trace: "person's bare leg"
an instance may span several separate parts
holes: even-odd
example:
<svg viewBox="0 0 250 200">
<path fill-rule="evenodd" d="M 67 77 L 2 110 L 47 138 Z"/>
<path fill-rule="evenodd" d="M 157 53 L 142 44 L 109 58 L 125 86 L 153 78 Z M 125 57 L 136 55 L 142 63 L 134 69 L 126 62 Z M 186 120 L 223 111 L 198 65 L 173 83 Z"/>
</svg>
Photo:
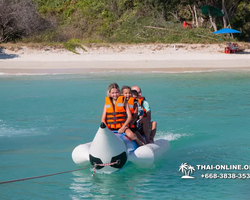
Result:
<svg viewBox="0 0 250 200">
<path fill-rule="evenodd" d="M 138 138 L 136 134 L 131 131 L 130 129 L 126 129 L 125 132 L 126 135 L 132 140 L 136 141 L 136 143 L 140 146 L 144 145 L 144 143 Z"/>
<path fill-rule="evenodd" d="M 138 139 L 144 143 L 145 145 L 146 143 L 146 141 L 145 140 L 140 133 L 141 132 L 136 131 L 135 133 Z"/>
<path fill-rule="evenodd" d="M 149 126 L 149 122 L 147 118 L 145 117 L 144 117 L 141 119 L 142 129 L 145 137 L 146 143 L 150 143 L 149 139 L 150 135 L 149 129 L 150 130 Z"/>
<path fill-rule="evenodd" d="M 154 143 L 152 142 L 154 142 L 154 138 L 156 133 L 157 123 L 156 121 L 152 121 L 151 124 L 152 130 L 151 128 L 150 139 L 149 137 L 150 142 Z"/>
</svg>

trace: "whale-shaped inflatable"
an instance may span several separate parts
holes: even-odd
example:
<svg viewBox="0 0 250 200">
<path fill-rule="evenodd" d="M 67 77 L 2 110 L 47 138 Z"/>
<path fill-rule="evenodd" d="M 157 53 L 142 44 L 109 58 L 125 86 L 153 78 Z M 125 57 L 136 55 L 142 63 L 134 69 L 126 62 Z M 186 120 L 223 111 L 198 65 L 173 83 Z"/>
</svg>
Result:
<svg viewBox="0 0 250 200">
<path fill-rule="evenodd" d="M 96 164 L 98 170 L 107 173 L 111 173 L 116 171 L 124 167 L 127 162 L 131 162 L 135 164 L 138 168 L 148 168 L 152 167 L 155 163 L 164 157 L 164 156 L 170 148 L 170 144 L 167 140 L 161 139 L 157 140 L 153 143 L 147 144 L 143 146 L 138 147 L 136 143 L 127 138 L 125 134 L 115 134 L 108 129 L 104 123 L 101 123 L 100 127 L 97 132 L 92 142 L 78 145 L 72 152 L 72 158 L 75 163 L 82 166 L 86 166 L 90 164 L 94 165 Z M 112 165 L 108 165 L 112 163 Z"/>
</svg>

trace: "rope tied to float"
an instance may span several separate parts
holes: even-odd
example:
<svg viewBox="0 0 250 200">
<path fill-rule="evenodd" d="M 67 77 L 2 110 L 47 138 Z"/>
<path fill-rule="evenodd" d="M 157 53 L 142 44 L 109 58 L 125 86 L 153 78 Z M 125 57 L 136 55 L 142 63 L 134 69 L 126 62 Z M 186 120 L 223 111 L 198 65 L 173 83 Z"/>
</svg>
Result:
<svg viewBox="0 0 250 200">
<path fill-rule="evenodd" d="M 66 171 L 55 173 L 49 174 L 38 176 L 31 177 L 19 179 L 17 179 L 6 181 L 0 182 L 0 184 L 4 184 L 9 183 L 22 181 L 34 179 L 46 177 L 52 176 L 56 175 L 63 174 L 67 173 L 81 170 L 89 168 L 93 166 L 94 165 L 89 165 L 91 166 L 76 169 L 72 170 Z"/>
<path fill-rule="evenodd" d="M 117 162 L 108 163 L 100 164 L 96 164 L 95 162 L 94 166 L 94 170 L 92 176 L 94 177 L 97 165 L 98 166 L 111 166 L 117 164 L 119 164 L 120 160 L 115 161 Z"/>
<path fill-rule="evenodd" d="M 109 166 L 120 163 L 118 159 L 117 161 L 112 163 L 98 164 L 91 165 L 87 167 L 80 168 L 72 170 L 66 171 L 55 173 L 43 175 L 31 177 L 25 178 L 17 179 L 6 181 L 4 181 L 0 182 L 0 186 L 2 184 L 12 183 L 15 182 L 24 181 L 28 180 L 41 178 L 46 177 L 62 174 L 68 173 L 76 171 L 78 171 L 89 168 L 94 167 L 94 171 L 92 176 L 94 176 L 96 168 L 96 166 Z"/>
</svg>

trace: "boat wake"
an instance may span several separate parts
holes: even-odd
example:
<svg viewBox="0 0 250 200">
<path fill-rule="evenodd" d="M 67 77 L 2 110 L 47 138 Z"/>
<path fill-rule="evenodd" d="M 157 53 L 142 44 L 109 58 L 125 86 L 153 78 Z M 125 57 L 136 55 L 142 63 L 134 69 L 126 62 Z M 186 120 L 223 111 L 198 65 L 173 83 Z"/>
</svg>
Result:
<svg viewBox="0 0 250 200">
<path fill-rule="evenodd" d="M 177 140 L 183 137 L 187 137 L 192 136 L 194 135 L 191 133 L 174 133 L 161 131 L 157 131 L 155 138 L 156 140 L 161 139 L 166 139 L 164 140 L 172 141 Z"/>
<path fill-rule="evenodd" d="M 22 136 L 28 136 L 41 135 L 46 134 L 43 131 L 39 130 L 36 128 L 29 127 L 25 128 L 21 127 L 14 127 L 7 124 L 4 121 L 0 120 L 0 137 L 5 137 Z"/>
</svg>

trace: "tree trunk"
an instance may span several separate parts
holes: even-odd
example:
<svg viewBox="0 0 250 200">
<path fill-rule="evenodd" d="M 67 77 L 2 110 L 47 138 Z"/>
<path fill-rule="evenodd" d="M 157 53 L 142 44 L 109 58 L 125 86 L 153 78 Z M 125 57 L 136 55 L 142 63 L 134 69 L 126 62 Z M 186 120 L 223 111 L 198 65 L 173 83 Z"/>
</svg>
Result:
<svg viewBox="0 0 250 200">
<path fill-rule="evenodd" d="M 227 26 L 227 24 L 225 16 L 223 16 L 223 25 L 225 29 Z"/>
<path fill-rule="evenodd" d="M 195 16 L 196 25 L 197 29 L 199 27 L 197 15 L 196 6 L 194 4 L 193 8 Z"/>
<path fill-rule="evenodd" d="M 224 27 L 225 29 L 228 25 L 231 29 L 231 27 L 228 15 L 225 5 L 225 0 L 222 0 L 222 7 L 224 14 L 223 19 Z"/>
<path fill-rule="evenodd" d="M 194 24 L 194 13 L 190 5 L 188 5 L 190 11 L 192 15 L 192 24 Z"/>
<path fill-rule="evenodd" d="M 2 26 L 0 26 L 0 42 L 1 44 L 4 40 L 4 27 Z"/>
<path fill-rule="evenodd" d="M 217 31 L 217 27 L 215 22 L 214 21 L 216 20 L 215 17 L 213 22 L 213 19 L 210 13 L 209 9 L 208 8 L 209 18 L 210 22 L 214 29 L 214 31 Z"/>
</svg>

